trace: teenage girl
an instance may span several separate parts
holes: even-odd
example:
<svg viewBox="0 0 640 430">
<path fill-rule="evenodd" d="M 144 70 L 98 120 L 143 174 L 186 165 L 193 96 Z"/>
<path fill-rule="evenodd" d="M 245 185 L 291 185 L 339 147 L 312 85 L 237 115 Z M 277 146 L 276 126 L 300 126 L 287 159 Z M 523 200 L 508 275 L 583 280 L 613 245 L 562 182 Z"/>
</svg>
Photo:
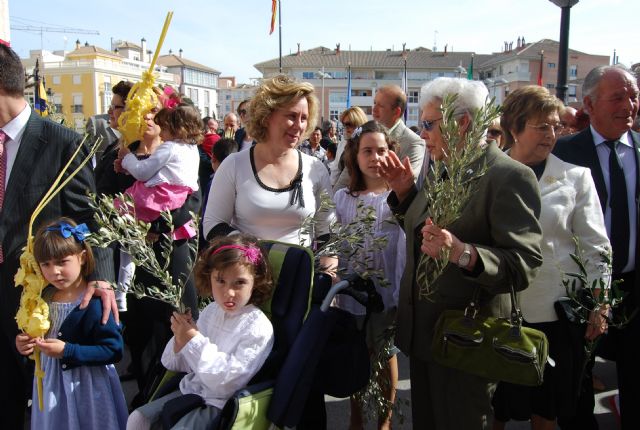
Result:
<svg viewBox="0 0 640 430">
<path fill-rule="evenodd" d="M 396 312 L 400 280 L 405 263 L 405 238 L 401 227 L 394 222 L 386 200 L 390 191 L 378 171 L 380 161 L 386 157 L 392 148 L 387 129 L 376 121 L 370 121 L 353 131 L 345 150 L 345 160 L 350 180 L 348 187 L 338 190 L 334 196 L 338 221 L 342 224 L 347 224 L 356 218 L 358 203 L 373 207 L 376 213 L 375 236 L 387 238 L 387 245 L 383 250 L 367 251 L 371 258 L 370 268 L 381 272 L 391 285 L 381 286 L 374 280 L 378 293 L 382 296 L 385 308 L 382 313 L 372 314 L 368 320 L 366 328 L 368 346 L 372 357 L 376 356 L 388 341 Z M 381 387 L 388 387 L 384 395 L 389 403 L 393 405 L 398 378 L 397 349 L 392 345 L 388 359 L 388 366 L 383 376 L 386 380 L 381 382 Z M 365 315 L 364 307 L 348 296 L 338 296 L 338 306 L 356 315 Z M 352 399 L 350 428 L 355 429 L 363 428 L 362 412 L 358 403 Z M 390 429 L 391 413 L 386 416 L 378 417 L 379 429 Z M 342 262 L 349 270 L 359 272 L 355 262 Z"/>
</svg>

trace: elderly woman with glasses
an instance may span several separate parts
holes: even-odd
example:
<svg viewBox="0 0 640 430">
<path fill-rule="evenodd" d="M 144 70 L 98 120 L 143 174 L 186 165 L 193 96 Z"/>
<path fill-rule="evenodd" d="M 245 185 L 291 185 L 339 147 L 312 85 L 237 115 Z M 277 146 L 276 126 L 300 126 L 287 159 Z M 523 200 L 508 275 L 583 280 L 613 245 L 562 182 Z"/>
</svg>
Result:
<svg viewBox="0 0 640 430">
<path fill-rule="evenodd" d="M 532 429 L 556 429 L 556 419 L 571 418 L 575 412 L 575 403 L 582 366 L 585 340 L 593 340 L 605 331 L 607 324 L 600 312 L 592 313 L 589 324 L 585 327 L 567 323 L 565 314 L 557 315 L 555 303 L 567 293 L 562 281 L 566 273 L 576 273 L 580 270 L 569 254 L 576 253 L 576 237 L 591 280 L 602 276 L 599 266 L 601 259 L 600 252 L 610 246 L 596 189 L 589 169 L 564 162 L 551 153 L 561 128 L 559 116 L 563 109 L 562 103 L 545 88 L 538 86 L 527 86 L 515 90 L 505 99 L 501 121 L 511 157 L 532 169 L 538 179 L 542 203 L 540 218 L 543 234 L 541 245 L 543 262 L 538 275 L 528 288 L 521 293 L 520 302 L 525 324 L 544 332 L 549 340 L 549 354 L 555 361 L 555 367 L 546 366 L 543 385 L 536 387 L 524 387 L 500 383 L 494 397 L 496 429 L 504 428 L 504 422 L 510 419 L 531 419 Z M 592 383 L 589 378 L 582 383 Z"/>
<path fill-rule="evenodd" d="M 349 176 L 346 167 L 345 161 L 342 157 L 346 146 L 354 130 L 366 123 L 368 120 L 364 111 L 359 106 L 354 106 L 344 110 L 340 116 L 340 120 L 344 127 L 344 136 L 342 141 L 338 145 L 335 160 L 330 165 L 332 187 L 334 192 L 349 185 Z"/>
<path fill-rule="evenodd" d="M 433 224 L 425 194 L 415 186 L 409 158 L 401 160 L 392 152 L 380 170 L 393 191 L 387 201 L 406 232 L 406 265 L 401 283 L 397 316 L 396 345 L 410 357 L 411 401 L 414 427 L 422 429 L 486 429 L 491 415 L 491 396 L 497 382 L 434 363 L 431 348 L 436 322 L 443 311 L 450 309 L 464 309 L 476 294 L 480 294 L 478 304 L 482 315 L 507 316 L 510 308 L 508 293 L 512 287 L 519 292 L 528 286 L 541 262 L 540 246 L 541 232 L 537 217 L 540 212 L 540 199 L 535 176 L 531 170 L 507 156 L 493 142 L 487 146 L 482 136 L 476 144 L 484 148 L 478 165 L 486 165 L 486 171 L 476 182 L 459 218 L 446 229 Z M 442 103 L 446 96 L 457 95 L 453 108 L 460 134 L 465 135 L 479 109 L 484 107 L 488 96 L 486 88 L 480 83 L 463 79 L 439 78 L 422 86 L 420 98 L 422 133 L 432 159 L 446 161 L 446 154 L 461 149 L 449 146 L 441 131 Z M 449 248 L 448 264 L 432 286 L 434 294 L 427 298 L 421 297 L 417 280 L 420 256 L 426 254 L 432 258 L 441 258 L 441 249 Z"/>
</svg>

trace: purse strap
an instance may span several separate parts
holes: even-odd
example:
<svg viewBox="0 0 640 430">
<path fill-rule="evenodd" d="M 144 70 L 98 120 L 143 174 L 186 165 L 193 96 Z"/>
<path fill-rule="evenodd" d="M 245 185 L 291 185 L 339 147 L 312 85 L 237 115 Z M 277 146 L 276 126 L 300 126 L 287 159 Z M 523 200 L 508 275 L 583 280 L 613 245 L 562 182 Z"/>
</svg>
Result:
<svg viewBox="0 0 640 430">
<path fill-rule="evenodd" d="M 516 294 L 512 284 L 510 282 L 510 298 L 511 304 L 510 321 L 513 328 L 518 330 L 521 328 L 523 319 L 521 311 L 518 305 Z M 465 308 L 464 313 L 465 317 L 475 319 L 479 310 L 479 302 L 481 291 L 480 287 L 476 287 L 473 294 L 469 305 Z"/>
</svg>

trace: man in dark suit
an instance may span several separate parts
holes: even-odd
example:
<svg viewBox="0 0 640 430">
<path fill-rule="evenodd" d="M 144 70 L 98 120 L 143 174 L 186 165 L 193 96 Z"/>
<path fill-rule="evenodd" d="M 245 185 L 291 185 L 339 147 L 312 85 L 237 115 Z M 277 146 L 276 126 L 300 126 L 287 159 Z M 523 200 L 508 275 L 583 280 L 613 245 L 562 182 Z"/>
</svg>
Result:
<svg viewBox="0 0 640 430">
<path fill-rule="evenodd" d="M 640 196 L 640 134 L 630 130 L 638 110 L 639 93 L 636 79 L 626 68 L 615 66 L 602 66 L 594 69 L 586 76 L 583 86 L 583 102 L 585 110 L 589 115 L 592 126 L 576 134 L 559 139 L 553 152 L 565 161 L 590 168 L 598 193 L 613 251 L 613 278 L 623 280 L 621 287 L 627 294 L 620 308 L 614 310 L 616 317 L 629 316 L 638 310 L 640 302 L 640 274 L 636 275 L 636 267 L 640 268 L 640 254 L 638 236 L 640 225 L 638 201 Z M 640 429 L 640 316 L 636 316 L 622 329 L 610 328 L 606 340 L 613 348 L 617 365 L 622 429 Z M 572 423 L 560 423 L 563 429 L 586 429 L 597 428 L 593 413 L 594 400 L 591 384 L 583 384 L 589 391 L 583 394 L 576 421 Z"/>
<path fill-rule="evenodd" d="M 28 395 L 32 377 L 27 360 L 18 354 L 15 347 L 15 340 L 18 330 L 14 317 L 18 308 L 21 289 L 14 286 L 14 276 L 19 266 L 19 258 L 26 243 L 28 226 L 32 213 L 74 151 L 81 140 L 78 134 L 49 120 L 45 120 L 32 111 L 24 99 L 24 71 L 19 58 L 11 48 L 0 44 L 0 242 L 0 385 L 0 403 L 2 411 L 2 427 L 9 429 L 23 429 Z M 62 216 L 68 216 L 80 223 L 86 223 L 92 231 L 97 231 L 87 193 L 95 189 L 91 168 L 88 163 L 44 209 L 34 223 L 35 230 L 44 222 Z M 111 280 L 113 276 L 113 266 L 109 249 L 95 249 L 96 271 L 92 276 L 89 290 L 81 306 L 87 305 L 92 294 L 102 295 L 105 312 L 103 323 L 108 319 L 108 309 L 114 309 L 117 318 L 114 295 L 104 280 Z M 88 152 L 84 149 L 71 165 L 70 172 Z"/>
</svg>

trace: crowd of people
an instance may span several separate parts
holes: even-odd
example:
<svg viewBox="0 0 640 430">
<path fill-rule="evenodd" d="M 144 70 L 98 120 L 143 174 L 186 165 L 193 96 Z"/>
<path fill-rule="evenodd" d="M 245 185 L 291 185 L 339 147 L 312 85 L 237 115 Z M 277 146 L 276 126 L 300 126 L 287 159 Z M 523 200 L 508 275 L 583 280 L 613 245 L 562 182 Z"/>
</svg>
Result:
<svg viewBox="0 0 640 430">
<path fill-rule="evenodd" d="M 347 107 L 338 119 L 319 123 L 318 101 L 312 85 L 281 74 L 263 80 L 254 95 L 222 118 L 222 127 L 214 116 L 202 118 L 196 108 L 171 91 L 156 87 L 148 105 L 129 102 L 133 84 L 123 81 L 114 85 L 107 126 L 100 130 L 104 142 L 93 163 L 83 166 L 37 219 L 33 254 L 47 285 L 42 296 L 49 305 L 50 330 L 44 338 L 33 338 L 17 329 L 15 318 L 21 291 L 13 285 L 32 212 L 82 139 L 78 134 L 35 113 L 23 98 L 24 74 L 20 60 L 10 48 L 0 44 L 0 321 L 0 395 L 6 428 L 23 428 L 27 412 L 33 429 L 75 428 L 146 429 L 166 425 L 165 412 L 186 396 L 197 396 L 201 406 L 171 421 L 172 428 L 202 428 L 220 413 L 227 399 L 258 372 L 276 341 L 270 321 L 258 306 L 268 302 L 275 284 L 260 238 L 317 248 L 331 239 L 334 223 L 358 223 L 358 207 L 374 208 L 373 237 L 387 239 L 382 249 L 366 241 L 368 270 L 381 272 L 386 282 L 375 282 L 384 310 L 369 316 L 364 307 L 347 297 L 339 297 L 332 305 L 350 312 L 364 329 L 372 363 L 383 351 L 382 394 L 388 405 L 395 401 L 398 378 L 397 353 L 409 356 L 413 428 L 423 429 L 503 429 L 508 420 L 530 420 L 533 429 L 596 429 L 592 375 L 593 357 L 584 355 L 587 343 L 598 341 L 597 354 L 616 361 L 621 428 L 640 427 L 639 323 L 640 279 L 634 276 L 637 258 L 640 134 L 632 130 L 638 109 L 638 78 L 621 66 L 598 66 L 585 77 L 581 110 L 566 106 L 542 86 L 524 86 L 509 93 L 501 107 L 501 115 L 478 136 L 472 127 L 489 100 L 487 88 L 479 81 L 443 77 L 424 83 L 420 93 L 420 124 L 417 134 L 403 123 L 407 96 L 398 85 L 381 86 L 375 93 L 371 121 L 360 107 Z M 472 297 L 483 316 L 509 317 L 511 289 L 517 291 L 524 325 L 542 331 L 549 341 L 549 360 L 541 386 L 527 387 L 479 377 L 433 361 L 431 348 L 436 322 L 444 311 L 465 309 Z M 99 231 L 87 190 L 115 198 L 116 205 L 132 205 L 136 218 L 151 225 L 147 238 L 160 261 L 168 258 L 171 280 L 186 285 L 181 300 L 188 311 L 181 314 L 165 302 L 128 293 L 133 278 L 148 288 L 159 284 L 155 275 L 132 263 L 131 257 L 118 247 L 90 247 L 86 237 Z M 452 117 L 461 140 L 483 149 L 477 163 L 484 168 L 454 223 L 443 227 L 433 223 L 431 203 L 423 189 L 433 183 L 434 163 L 448 163 L 450 153 L 465 150 L 452 144 L 443 132 L 443 103 L 454 96 Z M 568 294 L 563 279 L 580 269 L 572 255 L 580 251 L 588 278 L 619 282 L 625 297 L 618 307 L 594 306 L 583 321 L 570 321 L 557 304 Z M 144 391 L 152 356 L 169 370 L 186 373 L 177 390 L 148 403 Z M 418 282 L 424 256 L 449 262 L 432 287 L 438 294 L 425 300 Z M 363 263 L 338 254 L 322 256 L 320 269 L 337 281 L 345 273 L 358 273 Z M 41 400 L 28 356 L 41 354 L 44 374 Z M 355 396 L 351 401 L 350 429 L 364 428 L 363 408 Z M 303 417 L 299 428 L 326 428 L 326 416 L 316 411 Z M 119 380 L 135 379 L 141 392 L 127 406 Z M 143 125 L 134 137 L 120 132 L 125 119 L 135 117 Z M 131 365 L 118 376 L 113 364 L 121 359 L 126 345 L 131 355 Z M 391 429 L 392 408 L 377 417 L 378 429 Z M 602 251 L 612 249 L 610 278 L 602 265 Z M 200 310 L 198 296 L 214 299 Z M 613 294 L 606 283 L 596 296 Z M 326 196 L 335 203 L 328 208 L 322 204 Z M 171 224 L 160 215 L 170 210 Z"/>
</svg>

